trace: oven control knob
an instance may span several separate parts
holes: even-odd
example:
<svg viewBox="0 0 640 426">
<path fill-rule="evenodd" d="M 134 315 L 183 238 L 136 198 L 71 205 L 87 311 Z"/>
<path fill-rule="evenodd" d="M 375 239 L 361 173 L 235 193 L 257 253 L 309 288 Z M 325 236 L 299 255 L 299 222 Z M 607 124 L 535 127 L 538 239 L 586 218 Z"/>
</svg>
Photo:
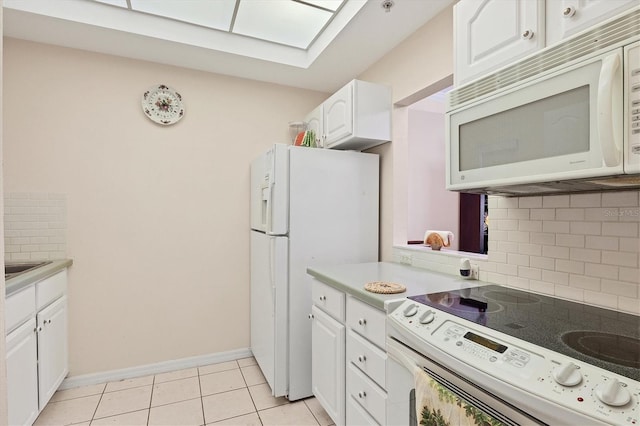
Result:
<svg viewBox="0 0 640 426">
<path fill-rule="evenodd" d="M 428 324 L 432 322 L 434 320 L 435 316 L 434 312 L 431 310 L 425 312 L 420 316 L 419 321 L 422 324 Z"/>
<path fill-rule="evenodd" d="M 405 317 L 411 317 L 415 315 L 417 313 L 418 309 L 418 305 L 414 304 L 411 305 L 404 309 L 403 313 Z"/>
<path fill-rule="evenodd" d="M 569 363 L 559 365 L 553 369 L 552 374 L 553 377 L 556 382 L 564 386 L 574 386 L 578 384 L 582 381 L 582 375 L 579 370 L 577 366 L 572 362 L 567 362 Z"/>
<path fill-rule="evenodd" d="M 611 406 L 622 406 L 630 402 L 631 396 L 629 392 L 615 377 L 605 383 L 600 384 L 595 388 L 597 398 L 604 403 Z"/>
</svg>

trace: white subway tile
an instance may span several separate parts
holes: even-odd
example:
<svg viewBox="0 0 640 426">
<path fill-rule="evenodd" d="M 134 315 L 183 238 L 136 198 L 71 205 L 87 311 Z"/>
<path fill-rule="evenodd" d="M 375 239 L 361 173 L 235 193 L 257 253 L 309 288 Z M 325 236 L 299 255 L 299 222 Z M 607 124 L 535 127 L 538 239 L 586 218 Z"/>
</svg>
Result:
<svg viewBox="0 0 640 426">
<path fill-rule="evenodd" d="M 633 268 L 638 267 L 638 254 L 630 252 L 610 251 L 602 251 L 602 264 L 615 265 L 629 267 Z"/>
<path fill-rule="evenodd" d="M 596 263 L 601 263 L 601 253 L 599 250 L 576 248 L 570 248 L 570 259 L 572 260 L 585 262 Z"/>
<path fill-rule="evenodd" d="M 535 196 L 531 197 L 523 197 L 519 198 L 519 201 L 518 206 L 521 208 L 541 208 L 542 206 L 542 197 L 540 196 Z"/>
<path fill-rule="evenodd" d="M 568 285 L 569 274 L 565 272 L 542 270 L 542 281 L 553 283 L 555 284 Z"/>
<path fill-rule="evenodd" d="M 501 219 L 499 220 L 494 220 L 490 222 L 496 229 L 501 230 L 517 230 L 518 228 L 518 220 L 512 219 Z"/>
<path fill-rule="evenodd" d="M 542 257 L 534 256 L 530 256 L 530 266 L 534 268 L 544 269 L 549 270 L 555 270 L 555 259 L 553 258 Z"/>
<path fill-rule="evenodd" d="M 601 193 L 590 193 L 588 194 L 572 194 L 570 197 L 570 207 L 601 207 Z"/>
<path fill-rule="evenodd" d="M 556 245 L 556 237 L 554 233 L 530 233 L 530 242 L 534 244 L 551 245 Z"/>
<path fill-rule="evenodd" d="M 529 257 L 528 255 L 524 255 L 513 253 L 508 253 L 507 256 L 507 262 L 509 265 L 528 266 L 529 266 Z M 516 270 L 517 272 L 517 267 Z"/>
<path fill-rule="evenodd" d="M 503 264 L 497 264 L 497 271 L 499 274 L 517 276 L 518 272 L 517 267 L 518 269 L 517 265 Z"/>
<path fill-rule="evenodd" d="M 585 208 L 585 220 L 588 221 L 614 222 L 617 222 L 619 217 L 619 209 L 615 208 Z"/>
<path fill-rule="evenodd" d="M 507 259 L 507 255 L 506 252 L 494 251 L 489 251 L 488 256 L 490 262 L 505 263 L 506 263 Z"/>
<path fill-rule="evenodd" d="M 555 209 L 553 208 L 549 208 L 547 209 L 531 209 L 530 212 L 530 220 L 555 220 Z"/>
<path fill-rule="evenodd" d="M 634 283 L 640 284 L 640 269 L 635 268 L 619 267 L 619 280 Z"/>
<path fill-rule="evenodd" d="M 518 276 L 529 279 L 536 280 L 541 280 L 542 275 L 542 271 L 540 269 L 527 267 L 525 266 L 519 266 L 518 269 Z"/>
<path fill-rule="evenodd" d="M 479 264 L 479 269 L 480 271 L 491 272 L 496 272 L 497 270 L 497 263 L 491 262 L 484 262 Z"/>
<path fill-rule="evenodd" d="M 521 243 L 519 244 L 518 245 L 518 252 L 521 254 L 537 256 L 541 256 L 542 250 L 542 246 L 538 244 Z"/>
<path fill-rule="evenodd" d="M 508 241 L 515 242 L 524 243 L 528 243 L 529 241 L 529 237 L 530 233 L 529 232 L 517 231 L 509 231 L 508 234 Z"/>
<path fill-rule="evenodd" d="M 504 198 L 500 196 L 499 196 L 492 195 L 488 196 L 488 205 L 489 209 L 498 208 L 498 200 L 502 198 Z"/>
<path fill-rule="evenodd" d="M 503 219 L 507 219 L 508 217 L 508 209 L 503 209 L 497 208 L 491 209 L 493 208 L 489 208 L 489 212 L 490 220 Z"/>
<path fill-rule="evenodd" d="M 503 241 L 507 240 L 508 235 L 508 231 L 498 230 L 494 229 L 496 228 L 491 227 L 489 235 L 490 233 L 489 241 Z"/>
<path fill-rule="evenodd" d="M 507 276 L 507 284 L 508 286 L 522 289 L 527 290 L 529 289 L 529 280 L 525 278 L 514 276 Z"/>
<path fill-rule="evenodd" d="M 601 222 L 571 222 L 570 231 L 571 234 L 594 235 L 601 235 Z"/>
<path fill-rule="evenodd" d="M 618 250 L 618 238 L 616 237 L 589 236 L 586 236 L 585 245 L 586 248 L 605 250 Z"/>
<path fill-rule="evenodd" d="M 518 208 L 519 202 L 519 198 L 515 197 L 501 197 L 497 199 L 498 203 L 498 207 L 501 208 Z"/>
<path fill-rule="evenodd" d="M 638 298 L 639 296 L 640 287 L 636 284 L 615 280 L 604 279 L 604 277 L 601 281 L 601 291 L 605 293 L 632 298 Z"/>
<path fill-rule="evenodd" d="M 510 219 L 525 220 L 529 220 L 530 216 L 530 212 L 529 209 L 515 208 L 512 208 L 508 209 L 508 218 Z"/>
<path fill-rule="evenodd" d="M 573 247 L 577 247 L 581 248 L 585 246 L 585 236 L 581 235 L 563 234 L 558 234 L 556 237 L 556 245 L 560 246 Z"/>
<path fill-rule="evenodd" d="M 640 315 L 640 300 L 638 299 L 624 298 L 626 297 L 618 296 L 618 309 L 625 312 L 631 313 L 636 315 Z"/>
<path fill-rule="evenodd" d="M 584 302 L 584 290 L 575 288 L 574 287 L 559 285 L 555 285 L 555 295 L 562 298 L 575 301 Z"/>
<path fill-rule="evenodd" d="M 571 260 L 557 259 L 556 262 L 556 271 L 567 272 L 573 274 L 580 274 L 580 275 L 584 274 L 584 262 L 575 261 Z"/>
<path fill-rule="evenodd" d="M 580 208 L 560 208 L 556 210 L 556 220 L 563 221 L 585 221 L 585 210 Z"/>
<path fill-rule="evenodd" d="M 614 295 L 602 294 L 602 293 L 584 290 L 584 302 L 592 305 L 599 306 L 611 309 L 617 309 L 618 305 L 618 297 Z"/>
<path fill-rule="evenodd" d="M 500 241 L 498 241 L 498 250 L 501 252 L 512 253 L 517 252 L 518 248 L 518 243 L 516 242 Z"/>
<path fill-rule="evenodd" d="M 567 221 L 543 221 L 543 233 L 570 233 L 571 223 Z"/>
<path fill-rule="evenodd" d="M 540 293 L 550 295 L 554 295 L 555 285 L 552 283 L 542 281 L 530 280 L 529 285 L 531 290 Z"/>
<path fill-rule="evenodd" d="M 579 288 L 592 291 L 597 292 L 601 291 L 601 282 L 600 278 L 590 277 L 578 274 L 570 274 L 569 281 L 569 285 L 572 287 Z"/>
<path fill-rule="evenodd" d="M 620 251 L 627 252 L 640 252 L 640 239 L 638 238 L 620 238 L 619 241 L 619 246 Z"/>
<path fill-rule="evenodd" d="M 620 222 L 631 222 L 640 223 L 640 208 L 636 207 L 626 207 L 624 208 L 619 208 L 619 218 L 618 218 Z"/>
<path fill-rule="evenodd" d="M 544 245 L 542 248 L 542 257 L 548 257 L 558 259 L 569 259 L 570 252 L 568 247 L 548 246 Z"/>
<path fill-rule="evenodd" d="M 520 231 L 535 232 L 542 232 L 542 221 L 519 220 L 519 226 L 518 230 Z"/>
<path fill-rule="evenodd" d="M 640 191 L 626 191 L 622 192 L 602 192 L 602 207 L 618 207 L 639 206 L 639 197 Z"/>
<path fill-rule="evenodd" d="M 8 253 L 20 253 L 21 251 L 21 249 L 19 245 L 6 245 L 5 243 L 5 252 Z"/>
<path fill-rule="evenodd" d="M 488 282 L 495 284 L 501 285 L 505 285 L 507 281 L 506 277 L 507 276 L 502 274 L 493 272 L 488 272 L 487 277 Z"/>
<path fill-rule="evenodd" d="M 590 276 L 603 278 L 610 279 L 618 279 L 618 267 L 610 265 L 599 264 L 585 263 L 585 275 Z"/>
<path fill-rule="evenodd" d="M 570 199 L 569 195 L 558 195 L 554 196 L 543 196 L 543 208 L 557 208 L 570 207 Z"/>
<path fill-rule="evenodd" d="M 26 261 L 31 260 L 30 253 L 26 252 L 27 253 L 12 253 L 11 256 L 11 260 L 14 261 Z"/>
<path fill-rule="evenodd" d="M 632 237 L 638 237 L 638 223 L 622 223 L 618 222 L 614 223 L 610 223 L 604 222 L 602 225 L 602 235 L 609 236 Z"/>
</svg>

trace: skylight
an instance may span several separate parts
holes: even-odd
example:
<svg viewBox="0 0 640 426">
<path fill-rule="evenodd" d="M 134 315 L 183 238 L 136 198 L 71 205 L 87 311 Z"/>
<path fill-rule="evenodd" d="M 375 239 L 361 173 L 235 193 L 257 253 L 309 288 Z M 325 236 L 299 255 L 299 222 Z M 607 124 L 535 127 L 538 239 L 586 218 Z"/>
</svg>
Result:
<svg viewBox="0 0 640 426">
<path fill-rule="evenodd" d="M 346 0 L 87 0 L 120 7 L 135 12 L 153 15 L 228 33 L 249 37 L 300 49 L 307 50 L 320 35 L 341 9 Z"/>
</svg>

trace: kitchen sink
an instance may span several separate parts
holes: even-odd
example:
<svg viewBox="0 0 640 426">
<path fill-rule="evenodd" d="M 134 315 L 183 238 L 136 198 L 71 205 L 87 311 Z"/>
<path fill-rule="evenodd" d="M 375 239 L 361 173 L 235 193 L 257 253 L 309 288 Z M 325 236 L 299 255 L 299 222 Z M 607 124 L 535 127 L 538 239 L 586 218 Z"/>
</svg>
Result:
<svg viewBox="0 0 640 426">
<path fill-rule="evenodd" d="M 8 263 L 5 264 L 5 280 L 12 278 L 24 273 L 48 264 L 53 263 L 50 261 L 40 261 L 36 262 L 30 262 Z"/>
</svg>

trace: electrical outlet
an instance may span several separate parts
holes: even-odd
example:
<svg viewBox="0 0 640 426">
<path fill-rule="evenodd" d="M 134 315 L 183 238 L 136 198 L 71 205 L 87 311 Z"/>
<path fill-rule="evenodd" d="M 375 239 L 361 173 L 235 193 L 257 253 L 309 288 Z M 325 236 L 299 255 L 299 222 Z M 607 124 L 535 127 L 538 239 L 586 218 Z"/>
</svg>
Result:
<svg viewBox="0 0 640 426">
<path fill-rule="evenodd" d="M 478 280 L 479 278 L 479 268 L 478 264 L 471 264 L 470 273 L 471 271 L 470 277 L 471 279 Z"/>
<path fill-rule="evenodd" d="M 406 264 L 408 265 L 412 265 L 412 254 L 405 253 L 401 253 L 400 256 L 400 263 Z"/>
</svg>

